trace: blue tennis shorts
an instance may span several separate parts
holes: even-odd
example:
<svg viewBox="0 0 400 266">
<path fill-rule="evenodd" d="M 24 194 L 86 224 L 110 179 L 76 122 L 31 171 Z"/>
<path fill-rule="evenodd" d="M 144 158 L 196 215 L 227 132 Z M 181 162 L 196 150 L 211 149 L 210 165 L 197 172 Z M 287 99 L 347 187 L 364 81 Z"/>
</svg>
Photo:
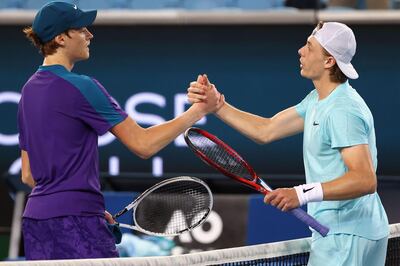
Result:
<svg viewBox="0 0 400 266">
<path fill-rule="evenodd" d="M 385 264 L 388 239 L 387 237 L 377 240 L 370 240 L 359 236 L 344 234 L 333 234 L 325 237 L 317 239 L 311 243 L 311 251 L 308 266 L 384 266 Z"/>
<path fill-rule="evenodd" d="M 96 258 L 105 258 L 118 257 L 118 253 L 116 247 L 114 238 L 107 226 L 106 220 L 102 217 L 98 216 L 66 216 L 64 217 L 59 217 L 43 220 L 39 220 L 28 218 L 23 218 L 22 227 L 24 242 L 25 256 L 27 260 L 73 259 Z"/>
</svg>

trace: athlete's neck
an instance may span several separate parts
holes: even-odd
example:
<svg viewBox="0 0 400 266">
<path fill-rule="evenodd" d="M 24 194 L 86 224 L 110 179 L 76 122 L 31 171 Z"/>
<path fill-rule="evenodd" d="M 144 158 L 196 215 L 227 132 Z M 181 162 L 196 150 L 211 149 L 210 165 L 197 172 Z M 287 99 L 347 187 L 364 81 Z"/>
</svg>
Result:
<svg viewBox="0 0 400 266">
<path fill-rule="evenodd" d="M 57 54 L 46 56 L 44 59 L 43 64 L 44 66 L 51 65 L 56 65 L 56 64 L 64 66 L 68 71 L 71 71 L 74 66 L 74 62 L 73 62 L 66 57 L 60 56 L 56 53 Z"/>
<path fill-rule="evenodd" d="M 333 82 L 331 81 L 329 77 L 325 77 L 327 78 L 322 78 L 318 80 L 313 80 L 313 83 L 317 91 L 319 96 L 319 100 L 322 100 L 329 96 L 340 84 L 341 83 Z"/>
</svg>

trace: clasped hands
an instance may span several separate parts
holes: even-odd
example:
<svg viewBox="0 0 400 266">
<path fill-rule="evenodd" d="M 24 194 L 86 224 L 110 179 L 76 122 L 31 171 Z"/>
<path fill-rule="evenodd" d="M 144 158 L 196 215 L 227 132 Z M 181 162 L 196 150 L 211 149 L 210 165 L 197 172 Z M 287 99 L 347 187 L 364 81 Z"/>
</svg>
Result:
<svg viewBox="0 0 400 266">
<path fill-rule="evenodd" d="M 199 75 L 196 81 L 191 82 L 189 88 L 188 87 L 187 92 L 188 101 L 192 104 L 198 104 L 202 106 L 206 113 L 214 113 L 221 109 L 225 102 L 224 95 L 219 92 L 214 85 L 209 82 L 207 75 L 203 74 L 204 75 Z"/>
</svg>

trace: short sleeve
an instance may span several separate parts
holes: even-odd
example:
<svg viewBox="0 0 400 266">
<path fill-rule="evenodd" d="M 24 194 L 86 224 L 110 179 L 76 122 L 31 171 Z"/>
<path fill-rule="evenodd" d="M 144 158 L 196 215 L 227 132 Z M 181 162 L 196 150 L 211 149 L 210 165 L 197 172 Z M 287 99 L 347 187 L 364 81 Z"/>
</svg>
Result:
<svg viewBox="0 0 400 266">
<path fill-rule="evenodd" d="M 18 105 L 17 120 L 18 131 L 19 135 L 18 134 L 19 142 L 19 146 L 21 150 L 27 150 L 26 140 L 25 129 L 24 131 L 25 126 L 23 116 L 24 118 L 23 111 L 22 100 L 21 100 Z"/>
<path fill-rule="evenodd" d="M 304 119 L 305 119 L 307 109 L 310 102 L 313 97 L 314 93 L 315 95 L 315 90 L 314 90 L 310 92 L 301 102 L 296 105 L 295 104 L 295 108 L 298 114 Z"/>
<path fill-rule="evenodd" d="M 336 109 L 331 111 L 327 120 L 326 133 L 330 140 L 331 148 L 336 148 L 347 147 L 362 144 L 368 144 L 368 135 L 369 129 L 366 122 L 360 115 L 343 108 L 340 109 Z"/>
<path fill-rule="evenodd" d="M 123 121 L 128 116 L 120 107 L 116 100 L 112 98 L 102 85 L 98 81 L 84 76 L 84 82 L 81 83 L 79 89 L 81 93 L 82 97 L 80 101 L 77 101 L 77 109 L 80 120 L 81 119 L 96 131 L 98 135 L 103 135 L 114 126 Z"/>
</svg>

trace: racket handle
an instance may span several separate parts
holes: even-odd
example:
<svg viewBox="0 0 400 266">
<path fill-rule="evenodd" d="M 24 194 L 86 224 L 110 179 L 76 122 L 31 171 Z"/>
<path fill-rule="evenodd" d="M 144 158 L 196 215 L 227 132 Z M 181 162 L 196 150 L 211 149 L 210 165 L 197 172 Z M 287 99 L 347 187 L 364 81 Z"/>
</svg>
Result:
<svg viewBox="0 0 400 266">
<path fill-rule="evenodd" d="M 328 234 L 329 230 L 330 229 L 321 224 L 301 208 L 295 208 L 297 209 L 292 209 L 290 212 L 296 217 L 303 222 L 318 232 L 324 237 Z"/>
</svg>

